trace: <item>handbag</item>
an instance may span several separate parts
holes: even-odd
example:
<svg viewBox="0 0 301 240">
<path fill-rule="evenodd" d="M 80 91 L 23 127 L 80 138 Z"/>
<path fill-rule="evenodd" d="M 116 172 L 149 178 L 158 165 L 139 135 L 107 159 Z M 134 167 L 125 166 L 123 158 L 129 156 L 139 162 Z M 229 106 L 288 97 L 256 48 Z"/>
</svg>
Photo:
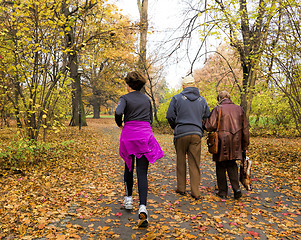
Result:
<svg viewBox="0 0 301 240">
<path fill-rule="evenodd" d="M 221 107 L 219 107 L 218 113 L 218 117 L 217 130 L 213 132 L 209 132 L 208 135 L 207 140 L 207 144 L 209 153 L 216 154 L 218 153 L 218 134 L 220 122 L 221 112 Z"/>
<path fill-rule="evenodd" d="M 252 189 L 251 172 L 251 165 L 252 161 L 247 156 L 243 156 L 243 159 L 241 160 L 240 169 L 240 174 L 239 179 L 242 184 L 245 188 L 246 190 L 251 191 Z"/>
</svg>

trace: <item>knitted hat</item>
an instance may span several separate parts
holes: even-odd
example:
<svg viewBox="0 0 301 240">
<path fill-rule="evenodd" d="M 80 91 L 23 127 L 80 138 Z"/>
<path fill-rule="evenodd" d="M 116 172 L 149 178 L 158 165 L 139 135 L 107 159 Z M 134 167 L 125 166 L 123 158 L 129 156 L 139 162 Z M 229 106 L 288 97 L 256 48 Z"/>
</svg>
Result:
<svg viewBox="0 0 301 240">
<path fill-rule="evenodd" d="M 190 75 L 187 76 L 182 79 L 182 85 L 194 84 L 195 82 L 194 78 Z"/>
</svg>

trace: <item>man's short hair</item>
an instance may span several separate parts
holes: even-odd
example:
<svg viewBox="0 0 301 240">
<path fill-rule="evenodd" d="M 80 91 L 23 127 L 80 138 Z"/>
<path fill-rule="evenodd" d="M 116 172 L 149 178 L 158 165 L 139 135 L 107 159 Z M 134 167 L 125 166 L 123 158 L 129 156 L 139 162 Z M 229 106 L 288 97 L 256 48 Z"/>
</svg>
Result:
<svg viewBox="0 0 301 240">
<path fill-rule="evenodd" d="M 224 90 L 222 91 L 220 91 L 217 97 L 218 102 L 219 101 L 223 99 L 230 99 L 230 93 Z"/>
<path fill-rule="evenodd" d="M 133 89 L 133 90 L 140 91 L 146 83 L 146 79 L 145 78 L 140 72 L 136 71 L 131 71 L 133 72 L 129 72 L 125 78 L 125 81 L 129 87 Z"/>
</svg>

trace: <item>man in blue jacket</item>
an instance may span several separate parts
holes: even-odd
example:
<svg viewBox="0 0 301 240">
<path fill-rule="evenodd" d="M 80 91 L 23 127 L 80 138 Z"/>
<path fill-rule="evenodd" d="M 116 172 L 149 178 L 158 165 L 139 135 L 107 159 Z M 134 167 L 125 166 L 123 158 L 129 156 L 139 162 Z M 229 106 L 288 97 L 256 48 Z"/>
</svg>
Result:
<svg viewBox="0 0 301 240">
<path fill-rule="evenodd" d="M 202 121 L 210 116 L 210 110 L 206 101 L 200 94 L 198 89 L 195 85 L 195 81 L 193 77 L 189 75 L 183 79 L 182 83 L 183 91 L 172 98 L 167 112 L 166 117 L 172 129 L 174 129 L 174 141 L 177 157 L 176 165 L 177 185 L 176 192 L 182 195 L 186 194 L 186 154 L 188 157 L 188 162 L 190 179 L 191 195 L 194 199 L 200 199 L 200 166 L 201 144 L 201 139 L 203 135 L 203 126 Z"/>
</svg>

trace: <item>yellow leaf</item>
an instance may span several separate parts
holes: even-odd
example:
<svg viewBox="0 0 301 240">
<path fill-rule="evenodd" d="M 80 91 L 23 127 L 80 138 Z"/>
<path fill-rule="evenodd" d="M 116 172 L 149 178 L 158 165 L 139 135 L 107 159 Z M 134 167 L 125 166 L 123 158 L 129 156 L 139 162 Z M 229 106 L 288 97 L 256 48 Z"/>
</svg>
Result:
<svg viewBox="0 0 301 240">
<path fill-rule="evenodd" d="M 196 239 L 196 236 L 195 236 L 191 234 L 185 234 L 185 236 L 189 239 Z"/>
<path fill-rule="evenodd" d="M 65 240 L 66 239 L 65 235 L 57 235 L 56 238 L 56 240 Z"/>
<path fill-rule="evenodd" d="M 45 223 L 41 223 L 38 225 L 38 229 L 43 229 L 45 227 Z"/>
<path fill-rule="evenodd" d="M 73 225 L 69 223 L 68 225 L 67 223 L 65 227 L 67 228 L 71 228 Z"/>
<path fill-rule="evenodd" d="M 71 234 L 67 237 L 70 239 L 81 239 L 81 237 L 79 235 L 75 234 Z"/>
<path fill-rule="evenodd" d="M 104 227 L 99 227 L 99 230 L 104 231 L 106 231 L 111 228 L 107 226 Z"/>
</svg>

